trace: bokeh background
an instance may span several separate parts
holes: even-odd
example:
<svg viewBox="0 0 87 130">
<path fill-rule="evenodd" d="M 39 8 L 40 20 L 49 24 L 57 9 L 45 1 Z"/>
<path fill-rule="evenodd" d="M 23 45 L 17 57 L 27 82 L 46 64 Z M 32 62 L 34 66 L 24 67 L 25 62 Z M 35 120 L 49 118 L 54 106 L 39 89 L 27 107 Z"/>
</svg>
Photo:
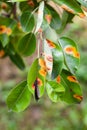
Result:
<svg viewBox="0 0 87 130">
<path fill-rule="evenodd" d="M 26 60 L 30 62 L 28 64 L 27 62 L 27 67 L 25 71 L 23 72 L 19 71 L 8 58 L 2 59 L 0 59 L 0 130 L 87 130 L 87 18 L 83 19 L 79 18 L 80 17 L 75 17 L 73 21 L 74 21 L 74 23 L 67 26 L 62 35 L 67 36 L 73 39 L 78 45 L 79 50 L 81 55 L 81 60 L 79 68 L 77 74 L 78 80 L 80 81 L 83 94 L 84 98 L 81 104 L 75 105 L 70 105 L 63 102 L 59 102 L 56 104 L 51 102 L 48 98 L 46 94 L 43 97 L 39 102 L 37 102 L 32 98 L 31 104 L 24 112 L 18 113 L 14 113 L 9 111 L 6 104 L 6 98 L 11 88 L 13 88 L 15 85 L 17 83 L 23 79 L 25 79 L 27 74 L 27 70 L 31 61 L 32 61 L 34 57 L 29 58 Z"/>
</svg>

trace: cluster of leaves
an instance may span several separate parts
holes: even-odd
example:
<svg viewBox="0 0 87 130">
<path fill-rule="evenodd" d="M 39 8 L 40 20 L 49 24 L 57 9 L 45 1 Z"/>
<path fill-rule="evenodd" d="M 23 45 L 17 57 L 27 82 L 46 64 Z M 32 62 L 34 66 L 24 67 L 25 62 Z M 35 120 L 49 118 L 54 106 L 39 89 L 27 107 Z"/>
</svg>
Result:
<svg viewBox="0 0 87 130">
<path fill-rule="evenodd" d="M 60 100 L 64 101 L 68 103 L 79 103 L 82 101 L 83 95 L 82 97 L 82 92 L 78 81 L 76 78 L 76 71 L 78 67 L 80 58 L 80 54 L 79 53 L 75 42 L 69 38 L 65 37 L 59 37 L 59 35 L 64 29 L 67 24 L 72 22 L 73 17 L 78 14 L 82 19 L 85 15 L 82 9 L 81 10 L 81 5 L 86 6 L 83 8 L 87 8 L 87 2 L 82 0 L 68 0 L 70 1 L 64 0 L 10 0 L 6 2 L 5 0 L 1 0 L 0 3 L 0 57 L 3 58 L 7 56 L 11 59 L 14 64 L 17 65 L 22 71 L 25 67 L 22 57 L 26 57 L 31 55 L 35 52 L 36 48 L 37 45 L 38 47 L 38 52 L 37 56 L 35 60 L 32 64 L 30 68 L 28 73 L 27 80 L 23 81 L 13 88 L 9 94 L 7 100 L 7 104 L 9 108 L 10 109 L 16 112 L 19 112 L 24 110 L 30 103 L 31 96 L 33 95 L 37 101 L 44 93 L 46 88 L 46 91 L 49 97 L 53 102 L 57 102 Z"/>
</svg>

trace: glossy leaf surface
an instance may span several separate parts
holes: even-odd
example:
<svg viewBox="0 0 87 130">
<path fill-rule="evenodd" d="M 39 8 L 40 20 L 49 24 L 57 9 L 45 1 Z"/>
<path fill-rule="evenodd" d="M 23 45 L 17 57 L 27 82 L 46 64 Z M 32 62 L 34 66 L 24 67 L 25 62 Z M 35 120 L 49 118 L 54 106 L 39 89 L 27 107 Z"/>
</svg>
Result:
<svg viewBox="0 0 87 130">
<path fill-rule="evenodd" d="M 31 32 L 33 30 L 35 23 L 33 14 L 29 11 L 25 11 L 21 16 L 20 20 L 21 24 L 22 27 L 24 32 Z"/>
<path fill-rule="evenodd" d="M 61 72 L 63 66 L 64 60 L 63 54 L 60 46 L 58 44 L 55 49 L 54 47 L 53 51 L 52 49 L 53 62 L 52 76 L 52 79 L 56 78 Z"/>
<path fill-rule="evenodd" d="M 31 94 L 28 89 L 27 84 L 27 83 L 28 82 L 24 81 L 22 82 L 16 86 L 16 87 L 12 89 L 8 96 L 7 101 L 8 108 L 15 112 L 21 112 L 22 111 L 30 104 Z"/>
<path fill-rule="evenodd" d="M 54 102 L 58 102 L 60 100 L 61 94 L 63 94 L 65 90 L 63 86 L 62 85 L 57 83 L 54 81 L 48 81 L 48 83 L 46 85 L 47 93 L 50 99 Z"/>
<path fill-rule="evenodd" d="M 74 0 L 69 0 L 67 3 L 67 0 L 52 0 L 55 2 L 61 6 L 61 7 L 67 11 L 70 11 L 68 12 L 73 13 L 79 15 L 80 17 L 84 17 L 85 16 L 78 3 Z"/>
<path fill-rule="evenodd" d="M 71 73 L 75 74 L 76 71 L 78 67 L 80 58 L 79 51 L 78 53 L 77 47 L 75 43 L 76 42 L 72 42 L 74 41 L 70 39 L 65 37 L 61 37 L 59 40 L 59 42 L 63 50 L 65 62 L 66 65 L 71 72 Z"/>
<path fill-rule="evenodd" d="M 34 34 L 33 33 L 29 33 L 27 34 L 23 37 L 21 38 L 18 44 L 18 52 L 23 55 L 25 56 L 29 56 L 33 53 L 34 53 L 36 46 L 36 38 Z"/>
<path fill-rule="evenodd" d="M 37 83 L 38 88 L 39 92 L 39 97 L 41 97 L 43 95 L 44 91 L 44 84 L 45 80 L 43 76 L 41 74 L 40 76 L 39 69 L 39 62 L 37 58 L 32 64 L 29 70 L 27 79 L 28 87 L 32 94 L 34 95 L 35 89 L 35 85 L 34 84 L 36 80 L 38 80 Z"/>
<path fill-rule="evenodd" d="M 61 83 L 65 88 L 65 92 L 63 96 L 60 98 L 66 102 L 71 103 L 80 103 L 81 102 L 83 98 L 82 94 L 82 90 L 81 89 L 78 81 L 75 76 L 72 75 L 69 71 L 65 70 L 63 70 L 61 74 Z"/>
<path fill-rule="evenodd" d="M 37 19 L 36 29 L 35 32 L 37 32 L 40 28 L 42 24 L 43 20 L 44 8 L 44 1 L 42 1 L 39 6 Z"/>
</svg>

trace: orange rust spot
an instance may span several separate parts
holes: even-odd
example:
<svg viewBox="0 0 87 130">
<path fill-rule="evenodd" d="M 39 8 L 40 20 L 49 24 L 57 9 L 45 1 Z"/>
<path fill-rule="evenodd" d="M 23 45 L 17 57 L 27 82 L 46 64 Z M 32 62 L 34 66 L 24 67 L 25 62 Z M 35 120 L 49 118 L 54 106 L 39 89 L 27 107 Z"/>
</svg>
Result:
<svg viewBox="0 0 87 130">
<path fill-rule="evenodd" d="M 0 50 L 0 58 L 2 58 L 5 54 L 4 50 Z"/>
<path fill-rule="evenodd" d="M 37 78 L 38 86 L 42 86 L 43 84 L 41 79 L 39 78 Z"/>
<path fill-rule="evenodd" d="M 20 30 L 21 26 L 21 23 L 19 22 L 18 21 L 17 26 Z"/>
<path fill-rule="evenodd" d="M 84 97 L 76 94 L 74 94 L 73 97 L 81 101 L 83 98 Z"/>
<path fill-rule="evenodd" d="M 28 0 L 28 5 L 32 7 L 36 6 L 35 5 L 33 1 L 34 0 Z"/>
<path fill-rule="evenodd" d="M 61 81 L 61 79 L 60 74 L 56 79 L 57 83 L 60 83 Z"/>
<path fill-rule="evenodd" d="M 46 14 L 45 17 L 46 21 L 47 19 L 48 24 L 50 24 L 52 19 L 52 16 L 48 14 Z"/>
<path fill-rule="evenodd" d="M 77 58 L 80 58 L 80 54 L 81 53 L 77 52 L 73 55 Z"/>
<path fill-rule="evenodd" d="M 6 34 L 9 35 L 11 35 L 12 31 L 11 28 L 7 28 L 6 30 Z"/>
<path fill-rule="evenodd" d="M 47 44 L 50 46 L 48 47 L 55 48 L 56 48 L 56 45 L 51 41 L 47 39 L 46 38 Z"/>
<path fill-rule="evenodd" d="M 68 54 L 74 54 L 76 52 L 76 48 L 71 46 L 67 46 L 69 47 L 65 47 L 64 51 Z"/>
<path fill-rule="evenodd" d="M 47 56 L 46 58 L 49 62 L 53 62 L 53 60 L 52 56 Z"/>
<path fill-rule="evenodd" d="M 11 29 L 6 27 L 5 25 L 1 25 L 0 28 L 0 34 L 2 34 L 7 33 L 5 34 L 9 35 L 13 32 L 12 31 Z"/>
<path fill-rule="evenodd" d="M 39 64 L 41 67 L 42 68 L 46 69 L 46 65 L 45 61 L 41 58 L 39 58 Z"/>
<path fill-rule="evenodd" d="M 80 58 L 80 56 L 79 52 L 77 52 L 76 48 L 71 46 L 67 46 L 69 47 L 65 47 L 64 51 L 68 54 L 69 54 L 77 58 Z"/>
<path fill-rule="evenodd" d="M 39 70 L 40 75 L 44 76 L 45 77 L 46 77 L 47 71 L 42 68 Z"/>
<path fill-rule="evenodd" d="M 0 34 L 6 33 L 6 29 L 7 29 L 5 25 L 1 25 L 0 28 Z"/>
<path fill-rule="evenodd" d="M 47 71 L 46 62 L 41 58 L 39 58 L 39 64 L 41 67 L 41 69 L 39 71 L 40 75 L 44 76 L 45 77 L 47 73 Z"/>
<path fill-rule="evenodd" d="M 37 78 L 37 84 L 38 86 L 42 86 L 43 84 L 41 79 L 39 78 Z M 35 89 L 35 85 L 33 83 L 32 88 L 33 89 Z"/>
<path fill-rule="evenodd" d="M 71 13 L 74 13 L 74 11 L 65 5 L 63 5 L 60 7 L 67 11 Z"/>
<path fill-rule="evenodd" d="M 3 9 L 7 9 L 7 4 L 3 2 L 2 1 L 1 8 Z"/>
<path fill-rule="evenodd" d="M 78 15 L 82 18 L 84 18 L 86 15 L 83 13 L 78 13 Z"/>
<path fill-rule="evenodd" d="M 67 78 L 70 82 L 74 82 L 78 83 L 78 82 L 75 76 L 68 76 Z"/>
</svg>

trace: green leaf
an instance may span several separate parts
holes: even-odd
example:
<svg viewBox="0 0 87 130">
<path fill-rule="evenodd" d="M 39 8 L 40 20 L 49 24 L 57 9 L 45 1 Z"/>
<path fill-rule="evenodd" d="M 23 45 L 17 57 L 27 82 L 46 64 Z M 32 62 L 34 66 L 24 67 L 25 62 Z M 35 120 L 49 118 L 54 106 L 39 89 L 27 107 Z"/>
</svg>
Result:
<svg viewBox="0 0 87 130">
<path fill-rule="evenodd" d="M 47 6 L 45 15 L 46 14 L 47 14 L 51 16 L 51 20 L 50 24 L 51 28 L 53 28 L 55 30 L 59 29 L 61 25 L 61 20 L 59 15 L 52 7 L 48 6 Z"/>
<path fill-rule="evenodd" d="M 60 32 L 64 31 L 65 28 L 67 24 L 68 23 L 72 22 L 72 20 L 74 16 L 74 14 L 72 14 L 64 10 L 62 15 L 61 24 L 60 28 L 55 31 L 58 33 L 62 33 Z"/>
<path fill-rule="evenodd" d="M 41 86 L 38 85 L 39 93 L 39 97 L 41 97 L 43 95 L 44 91 L 44 85 L 45 81 L 44 77 L 40 75 L 38 71 L 39 71 L 38 59 L 36 59 L 32 64 L 29 70 L 27 79 L 28 87 L 31 93 L 34 94 L 35 90 L 35 88 L 33 88 L 34 83 L 36 79 L 39 79 L 39 82 L 41 82 Z"/>
<path fill-rule="evenodd" d="M 86 7 L 87 7 L 87 0 L 77 0 L 79 3 L 82 3 L 80 4 Z"/>
<path fill-rule="evenodd" d="M 64 60 L 63 53 L 61 48 L 58 44 L 56 47 L 57 48 L 52 49 L 53 63 L 52 75 L 52 79 L 55 79 L 61 72 L 63 66 Z"/>
<path fill-rule="evenodd" d="M 31 95 L 30 91 L 28 90 L 27 83 L 28 82 L 24 81 L 20 83 L 16 86 L 16 87 L 12 89 L 7 98 L 7 102 L 8 108 L 15 112 L 20 112 L 27 108 L 30 103 Z"/>
<path fill-rule="evenodd" d="M 63 70 L 61 74 L 61 84 L 65 87 L 65 91 L 64 95 L 61 96 L 61 100 L 62 100 L 69 103 L 80 103 L 81 102 L 83 97 L 82 96 L 82 91 L 78 82 L 75 76 L 72 75 L 69 71 L 65 70 Z"/>
<path fill-rule="evenodd" d="M 24 56 L 28 56 L 32 55 L 32 52 L 33 54 L 36 48 L 36 38 L 34 34 L 33 33 L 29 33 L 27 34 L 23 37 L 21 38 L 18 44 L 18 48 L 17 46 L 18 50 L 18 52 Z"/>
<path fill-rule="evenodd" d="M 14 20 L 10 18 L 5 17 L 1 17 L 0 15 L 0 25 L 5 25 L 7 27 L 11 28 L 13 32 L 14 28 L 15 29 L 17 22 Z"/>
<path fill-rule="evenodd" d="M 83 11 L 81 9 L 80 5 L 74 0 L 69 0 L 67 3 L 67 0 L 52 0 L 66 10 L 72 13 L 79 15 L 81 17 L 85 16 L 84 15 Z"/>
<path fill-rule="evenodd" d="M 24 70 L 25 69 L 25 65 L 21 57 L 21 56 L 16 53 L 15 54 L 9 53 L 11 54 L 8 54 L 11 60 L 19 69 Z"/>
<path fill-rule="evenodd" d="M 63 50 L 64 55 L 65 63 L 67 67 L 71 72 L 71 73 L 75 74 L 76 71 L 78 67 L 80 59 L 79 60 L 79 55 L 76 44 L 75 43 L 75 42 L 70 39 L 66 37 L 61 37 L 59 40 L 59 42 Z"/>
<path fill-rule="evenodd" d="M 9 38 L 7 34 L 1 34 L 0 36 L 0 40 L 2 44 L 3 48 L 4 47 L 9 43 Z"/>
<path fill-rule="evenodd" d="M 37 21 L 35 33 L 38 32 L 38 31 L 40 28 L 42 24 L 43 20 L 44 7 L 44 1 L 42 1 L 39 6 L 38 13 Z"/>
<path fill-rule="evenodd" d="M 46 85 L 46 87 L 47 93 L 50 99 L 54 102 L 58 102 L 59 101 L 61 96 L 64 92 L 65 91 L 64 87 L 60 84 L 56 83 L 58 82 L 52 81 L 48 81 Z"/>
<path fill-rule="evenodd" d="M 28 74 L 28 78 L 27 79 L 29 89 L 31 88 L 29 86 L 32 86 L 34 82 L 37 77 L 38 71 L 38 59 L 36 59 L 32 64 L 29 70 Z M 31 92 L 33 91 L 31 90 L 30 90 Z"/>
<path fill-rule="evenodd" d="M 59 16 L 57 12 L 52 10 L 50 10 L 52 15 L 52 19 L 50 25 L 52 28 L 56 30 L 60 28 L 61 24 L 61 21 Z"/>
<path fill-rule="evenodd" d="M 19 5 L 19 7 L 22 12 L 27 11 L 31 11 L 32 10 L 32 6 L 31 8 L 28 3 L 26 2 L 28 1 L 23 1 L 25 2 L 20 2 Z"/>
<path fill-rule="evenodd" d="M 20 20 L 21 24 L 22 27 L 24 32 L 31 32 L 33 30 L 35 23 L 33 14 L 29 11 L 25 11 L 21 16 Z"/>
<path fill-rule="evenodd" d="M 45 30 L 44 29 L 44 34 L 45 38 L 55 43 L 59 42 L 58 41 L 58 36 L 56 32 L 55 33 L 55 29 L 54 31 L 50 26 Z"/>
</svg>

